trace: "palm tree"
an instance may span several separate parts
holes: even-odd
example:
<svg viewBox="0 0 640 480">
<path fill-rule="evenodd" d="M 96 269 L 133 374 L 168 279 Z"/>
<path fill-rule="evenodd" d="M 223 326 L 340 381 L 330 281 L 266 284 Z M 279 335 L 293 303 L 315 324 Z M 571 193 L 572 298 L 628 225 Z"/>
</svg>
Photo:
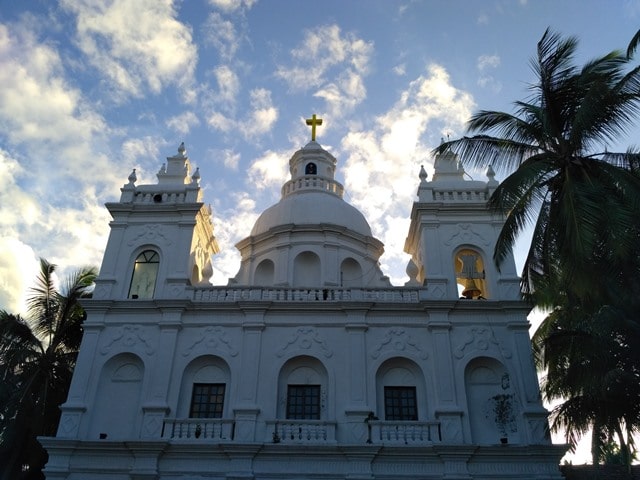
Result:
<svg viewBox="0 0 640 480">
<path fill-rule="evenodd" d="M 638 30 L 630 42 L 628 46 L 626 54 L 628 59 L 630 58 L 634 55 L 635 51 L 640 43 L 640 30 Z"/>
<path fill-rule="evenodd" d="M 463 162 L 475 167 L 492 166 L 503 171 L 513 171 L 500 185 L 490 199 L 490 206 L 507 216 L 495 248 L 494 261 L 499 265 L 524 229 L 533 223 L 533 236 L 522 274 L 524 293 L 534 293 L 537 284 L 562 271 L 565 279 L 578 291 L 587 292 L 592 286 L 588 258 L 598 249 L 605 249 L 617 260 L 628 258 L 637 240 L 630 234 L 640 208 L 640 179 L 632 170 L 638 163 L 638 152 L 613 153 L 601 148 L 625 133 L 640 108 L 640 67 L 624 72 L 629 60 L 619 52 L 613 52 L 589 62 L 580 69 L 572 63 L 578 41 L 574 38 L 564 39 L 547 29 L 537 46 L 537 58 L 531 60 L 538 82 L 530 86 L 531 94 L 529 100 L 515 102 L 516 114 L 483 110 L 473 115 L 467 126 L 469 132 L 481 134 L 444 143 L 437 148 L 436 153 L 451 149 L 459 154 Z"/>
<path fill-rule="evenodd" d="M 580 437 L 592 429 L 592 464 L 597 464 L 604 460 L 607 448 L 617 439 L 621 459 L 627 466 L 633 461 L 635 449 L 633 435 L 638 432 L 640 413 L 640 357 L 637 340 L 640 336 L 640 324 L 637 320 L 639 301 L 623 301 L 616 305 L 604 305 L 593 312 L 579 301 L 573 299 L 555 307 L 536 331 L 533 339 L 534 355 L 538 368 L 547 372 L 542 385 L 542 392 L 547 400 L 564 399 L 563 403 L 553 409 L 551 417 L 551 428 L 555 431 L 562 430 L 572 450 Z"/>
<path fill-rule="evenodd" d="M 462 162 L 475 167 L 491 166 L 510 173 L 489 200 L 489 206 L 505 216 L 505 223 L 496 243 L 494 259 L 498 267 L 525 228 L 533 226 L 532 240 L 522 273 L 522 290 L 535 304 L 552 310 L 534 336 L 534 351 L 539 368 L 547 373 L 541 389 L 548 400 L 565 400 L 551 413 L 552 428 L 564 429 L 570 446 L 591 427 L 594 432 L 592 443 L 595 464 L 601 457 L 604 444 L 617 437 L 628 463 L 633 452 L 632 435 L 640 425 L 640 324 L 638 317 L 640 292 L 640 193 L 639 154 L 632 150 L 619 153 L 608 152 L 606 146 L 626 132 L 640 108 L 640 66 L 626 71 L 629 59 L 619 52 L 612 52 L 589 62 L 580 68 L 573 61 L 577 46 L 576 38 L 563 38 L 547 29 L 538 44 L 536 57 L 531 61 L 538 81 L 530 87 L 531 97 L 515 103 L 516 114 L 481 110 L 468 122 L 468 131 L 476 135 L 441 144 L 436 153 L 450 149 L 459 154 Z"/>
<path fill-rule="evenodd" d="M 54 284 L 54 274 L 56 266 L 41 258 L 39 275 L 27 303 L 27 319 L 0 310 L 0 471 L 2 479 L 29 478 L 39 478 L 38 473 L 46 461 L 46 454 L 35 438 L 39 435 L 55 435 L 60 414 L 58 407 L 66 398 L 82 335 L 82 325 L 85 315 L 79 300 L 90 295 L 90 290 L 97 273 L 95 268 L 83 267 L 69 276 L 61 292 L 57 291 Z"/>
</svg>

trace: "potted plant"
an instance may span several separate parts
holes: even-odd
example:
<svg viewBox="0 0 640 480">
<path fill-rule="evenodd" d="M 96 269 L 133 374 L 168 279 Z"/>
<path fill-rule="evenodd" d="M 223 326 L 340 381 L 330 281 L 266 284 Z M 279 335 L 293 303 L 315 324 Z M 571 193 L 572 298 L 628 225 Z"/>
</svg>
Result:
<svg viewBox="0 0 640 480">
<path fill-rule="evenodd" d="M 508 434 L 517 432 L 516 415 L 516 408 L 514 394 L 498 394 L 490 398 L 490 404 L 492 405 L 491 412 L 496 425 L 501 435 L 500 442 L 504 444 L 508 443 Z"/>
</svg>

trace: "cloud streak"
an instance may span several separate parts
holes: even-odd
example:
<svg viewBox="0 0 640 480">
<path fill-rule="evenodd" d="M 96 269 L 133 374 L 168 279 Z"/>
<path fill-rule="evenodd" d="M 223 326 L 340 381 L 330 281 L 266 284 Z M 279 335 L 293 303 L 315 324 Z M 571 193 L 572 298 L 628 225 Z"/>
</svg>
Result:
<svg viewBox="0 0 640 480">
<path fill-rule="evenodd" d="M 141 97 L 148 91 L 158 94 L 168 85 L 176 85 L 182 92 L 185 100 L 193 98 L 193 75 L 198 56 L 190 28 L 176 19 L 177 12 L 172 0 L 143 0 L 132 2 L 125 0 L 62 0 L 61 4 L 64 9 L 76 16 L 76 43 L 93 67 L 98 70 L 114 93 L 122 102 L 129 97 Z"/>
</svg>

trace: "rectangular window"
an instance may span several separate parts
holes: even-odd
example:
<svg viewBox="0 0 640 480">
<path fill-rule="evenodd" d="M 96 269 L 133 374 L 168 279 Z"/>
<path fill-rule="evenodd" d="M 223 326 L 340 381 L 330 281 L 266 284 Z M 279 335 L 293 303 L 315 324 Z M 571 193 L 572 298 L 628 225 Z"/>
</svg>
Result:
<svg viewBox="0 0 640 480">
<path fill-rule="evenodd" d="M 416 397 L 416 387 L 403 387 L 385 386 L 384 389 L 385 416 L 385 420 L 392 421 L 418 421 Z"/>
<path fill-rule="evenodd" d="M 320 420 L 320 395 L 321 389 L 320 385 L 288 385 L 287 398 L 287 404 L 286 419 L 293 419 Z"/>
<path fill-rule="evenodd" d="M 225 384 L 213 384 L 197 383 L 193 385 L 193 390 L 190 413 L 190 418 L 222 418 L 223 412 L 225 389 Z"/>
</svg>

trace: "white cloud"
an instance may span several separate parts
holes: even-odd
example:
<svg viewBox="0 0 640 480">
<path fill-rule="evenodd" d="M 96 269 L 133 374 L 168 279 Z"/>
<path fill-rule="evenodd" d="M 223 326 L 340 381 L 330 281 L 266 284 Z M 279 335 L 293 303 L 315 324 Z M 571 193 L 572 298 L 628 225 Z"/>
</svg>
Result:
<svg viewBox="0 0 640 480">
<path fill-rule="evenodd" d="M 343 138 L 341 145 L 346 162 L 343 169 L 349 201 L 361 210 L 370 223 L 375 236 L 386 244 L 386 253 L 381 259 L 383 267 L 389 263 L 405 265 L 409 258 L 402 252 L 408 226 L 408 217 L 417 190 L 420 165 L 424 163 L 425 167 L 432 170 L 430 148 L 437 146 L 437 138 L 446 130 L 462 131 L 475 105 L 469 93 L 456 89 L 444 67 L 434 64 L 428 66 L 426 74 L 410 82 L 393 107 L 376 119 L 375 128 L 367 131 L 353 131 Z M 392 278 L 395 284 L 404 282 L 407 278 Z"/>
<path fill-rule="evenodd" d="M 121 156 L 105 154 L 106 135 L 114 133 L 77 88 L 71 86 L 64 76 L 66 72 L 59 54 L 52 45 L 39 43 L 32 21 L 18 22 L 0 26 L 0 117 L 0 128 L 4 133 L 4 149 L 0 153 L 0 226 L 3 247 L 0 251 L 0 265 L 5 269 L 12 269 L 17 258 L 20 264 L 16 271 L 23 269 L 21 281 L 14 273 L 1 272 L 0 277 L 12 279 L 3 297 L 13 307 L 20 308 L 20 299 L 24 297 L 24 286 L 32 280 L 31 266 L 37 263 L 36 257 L 43 257 L 60 266 L 61 277 L 68 270 L 84 264 L 98 265 L 108 230 L 109 216 L 101 204 L 125 183 L 130 170 Z"/>
<path fill-rule="evenodd" d="M 193 75 L 197 58 L 197 49 L 192 39 L 191 29 L 177 20 L 177 13 L 172 0 L 140 0 L 133 2 L 126 0 L 61 0 L 62 7 L 77 16 L 77 44 L 93 66 L 100 71 L 117 93 L 125 97 L 130 96 L 141 97 L 147 89 L 157 94 L 168 85 L 177 85 L 183 92 L 185 99 L 193 98 Z"/>
<path fill-rule="evenodd" d="M 495 68 L 499 66 L 501 61 L 500 56 L 493 54 L 495 55 L 482 55 L 478 58 L 477 62 L 477 66 L 478 70 L 482 71 L 491 68 Z"/>
<path fill-rule="evenodd" d="M 238 167 L 240 159 L 240 154 L 226 148 L 223 152 L 223 162 L 226 167 L 234 170 L 238 170 Z"/>
<path fill-rule="evenodd" d="M 483 75 L 478 78 L 477 83 L 480 87 L 485 88 L 489 88 L 495 93 L 499 93 L 502 89 L 502 83 L 494 77 L 490 75 Z"/>
<path fill-rule="evenodd" d="M 204 26 L 205 42 L 215 47 L 224 61 L 228 61 L 234 57 L 240 46 L 241 39 L 234 25 L 231 21 L 225 19 L 218 13 L 211 13 L 207 19 Z"/>
<path fill-rule="evenodd" d="M 192 127 L 199 125 L 200 121 L 194 112 L 190 111 L 186 111 L 183 113 L 172 117 L 166 121 L 166 125 L 170 128 L 178 133 L 183 136 L 187 135 Z"/>
<path fill-rule="evenodd" d="M 238 170 L 241 157 L 240 153 L 236 152 L 231 149 L 217 149 L 209 148 L 206 153 L 206 161 L 215 163 L 215 164 L 224 166 L 224 167 L 234 171 Z M 214 187 L 215 192 L 220 192 L 221 190 L 226 188 L 226 185 L 218 185 Z"/>
<path fill-rule="evenodd" d="M 315 90 L 314 95 L 325 100 L 329 104 L 327 108 L 334 118 L 341 117 L 366 98 L 366 90 L 363 79 L 369 72 L 369 66 L 373 52 L 373 43 L 362 40 L 352 33 L 343 34 L 338 25 L 329 25 L 306 31 L 301 45 L 290 52 L 293 61 L 291 66 L 280 65 L 275 73 L 294 91 L 304 91 Z"/>
<path fill-rule="evenodd" d="M 233 118 L 233 111 L 213 111 L 209 113 L 207 120 L 208 125 L 212 128 L 226 133 L 235 132 L 239 132 L 246 139 L 251 139 L 258 135 L 262 135 L 268 133 L 273 127 L 278 118 L 278 110 L 273 104 L 270 91 L 262 88 L 258 88 L 249 91 L 250 109 L 246 115 L 239 119 Z"/>
<path fill-rule="evenodd" d="M 218 90 L 216 94 L 214 94 L 214 101 L 223 103 L 231 107 L 235 105 L 236 98 L 239 92 L 240 86 L 239 80 L 237 75 L 229 66 L 221 65 L 214 69 L 213 73 L 218 86 Z"/>
<path fill-rule="evenodd" d="M 227 13 L 231 13 L 241 9 L 250 9 L 258 0 L 209 0 L 209 4 L 214 7 L 219 9 Z"/>
<path fill-rule="evenodd" d="M 487 14 L 483 13 L 477 17 L 476 23 L 479 25 L 488 25 L 489 23 L 489 17 Z"/>
<path fill-rule="evenodd" d="M 34 279 L 37 272 L 38 261 L 31 247 L 23 243 L 18 238 L 2 235 L 0 238 L 0 250 L 2 253 L 0 256 L 0 310 L 4 310 L 10 313 L 26 315 L 26 296 L 28 287 L 32 285 Z"/>
<path fill-rule="evenodd" d="M 270 91 L 263 89 L 255 89 L 250 92 L 250 99 L 252 110 L 251 114 L 252 120 L 249 124 L 245 124 L 245 137 L 248 138 L 254 133 L 261 134 L 269 132 L 272 128 L 278 117 L 278 110 L 273 105 Z"/>
<path fill-rule="evenodd" d="M 233 130 L 236 126 L 236 122 L 229 118 L 221 112 L 211 112 L 207 120 L 208 125 L 212 128 L 227 133 Z"/>
<path fill-rule="evenodd" d="M 398 65 L 393 68 L 393 72 L 397 75 L 400 76 L 404 76 L 406 73 L 406 64 L 403 63 Z"/>
<path fill-rule="evenodd" d="M 240 255 L 234 244 L 248 235 L 259 215 L 256 203 L 252 196 L 245 192 L 233 193 L 233 207 L 223 211 L 217 211 L 214 204 L 214 233 L 221 250 L 213 259 L 214 273 L 210 282 L 219 285 L 226 285 L 229 278 L 233 278 L 238 271 L 240 263 Z"/>
<path fill-rule="evenodd" d="M 267 151 L 263 156 L 255 160 L 248 169 L 249 175 L 249 183 L 259 190 L 270 189 L 275 191 L 280 188 L 289 177 L 288 162 L 288 157 L 286 153 L 280 152 Z"/>
<path fill-rule="evenodd" d="M 501 60 L 498 55 L 481 55 L 477 61 L 477 68 L 480 73 L 477 83 L 480 87 L 489 88 L 495 93 L 499 93 L 502 88 L 502 84 L 491 75 L 486 72 L 487 70 L 497 68 L 500 64 Z"/>
</svg>

